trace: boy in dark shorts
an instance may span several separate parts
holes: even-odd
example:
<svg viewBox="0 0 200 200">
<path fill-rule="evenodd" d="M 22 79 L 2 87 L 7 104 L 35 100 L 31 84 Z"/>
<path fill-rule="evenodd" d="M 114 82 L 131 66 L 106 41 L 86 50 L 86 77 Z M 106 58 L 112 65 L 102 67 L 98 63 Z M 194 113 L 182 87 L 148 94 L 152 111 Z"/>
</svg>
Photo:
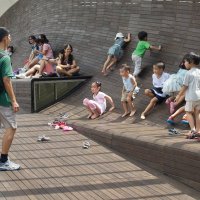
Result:
<svg viewBox="0 0 200 200">
<path fill-rule="evenodd" d="M 157 103 L 161 103 L 166 99 L 166 95 L 162 92 L 163 85 L 164 83 L 170 76 L 169 74 L 164 72 L 165 66 L 166 65 L 162 62 L 156 63 L 158 64 L 153 65 L 153 72 L 154 72 L 152 76 L 153 84 L 153 88 L 151 89 L 146 89 L 145 91 L 145 95 L 151 98 L 151 100 L 149 104 L 141 115 L 141 119 L 145 119 L 147 114 L 154 108 Z"/>
<path fill-rule="evenodd" d="M 10 161 L 8 157 L 8 153 L 12 143 L 17 128 L 16 117 L 15 119 L 16 112 L 20 111 L 19 110 L 19 106 L 16 100 L 12 85 L 11 78 L 13 75 L 10 58 L 6 52 L 5 51 L 9 45 L 10 41 L 11 43 L 11 38 L 9 32 L 6 28 L 2 27 L 0 27 L 0 121 L 3 125 L 5 129 L 5 132 L 2 143 L 2 148 L 0 160 L 0 171 L 11 171 L 20 169 L 20 165 L 14 163 Z"/>
</svg>

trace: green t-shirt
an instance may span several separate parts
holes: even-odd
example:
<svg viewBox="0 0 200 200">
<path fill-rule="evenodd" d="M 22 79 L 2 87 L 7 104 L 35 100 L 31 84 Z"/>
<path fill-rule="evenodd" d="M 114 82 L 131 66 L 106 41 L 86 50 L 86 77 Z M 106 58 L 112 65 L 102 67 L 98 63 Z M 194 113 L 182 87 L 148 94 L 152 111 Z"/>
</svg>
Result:
<svg viewBox="0 0 200 200">
<path fill-rule="evenodd" d="M 146 41 L 139 41 L 136 48 L 133 53 L 133 54 L 138 56 L 143 57 L 147 49 L 148 50 L 150 47 L 150 43 Z"/>
<path fill-rule="evenodd" d="M 0 106 L 4 106 L 7 107 L 11 106 L 11 102 L 10 98 L 7 93 L 4 86 L 3 79 L 5 77 L 12 77 L 13 75 L 13 74 L 10 58 L 6 52 L 2 50 L 0 50 L 0 55 L 1 53 L 0 60 Z"/>
</svg>

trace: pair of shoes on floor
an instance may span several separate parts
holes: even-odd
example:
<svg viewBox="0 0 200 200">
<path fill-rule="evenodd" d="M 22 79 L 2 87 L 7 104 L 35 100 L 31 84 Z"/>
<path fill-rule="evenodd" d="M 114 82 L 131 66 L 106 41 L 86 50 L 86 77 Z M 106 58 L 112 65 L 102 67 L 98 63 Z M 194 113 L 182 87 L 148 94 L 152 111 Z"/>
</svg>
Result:
<svg viewBox="0 0 200 200">
<path fill-rule="evenodd" d="M 44 134 L 43 136 L 39 136 L 37 140 L 39 142 L 45 142 L 50 141 L 50 137 L 46 137 Z"/>
<path fill-rule="evenodd" d="M 53 121 L 51 124 L 51 122 L 47 124 L 50 126 L 54 127 L 55 130 L 63 129 L 61 130 L 65 131 L 71 131 L 74 129 L 72 127 L 68 126 L 67 126 L 66 122 L 60 121 Z"/>
<path fill-rule="evenodd" d="M 20 165 L 13 162 L 8 159 L 5 163 L 1 162 L 0 163 L 0 171 L 12 171 L 19 170 L 20 169 Z"/>
<path fill-rule="evenodd" d="M 84 141 L 86 142 L 83 142 L 82 148 L 85 149 L 89 149 L 90 147 L 91 146 L 89 141 Z"/>
<path fill-rule="evenodd" d="M 170 117 L 167 119 L 167 123 L 171 125 L 175 125 L 176 123 L 172 117 Z M 190 123 L 186 120 L 188 119 L 183 118 L 180 123 L 186 125 L 188 125 Z"/>
<path fill-rule="evenodd" d="M 67 113 L 60 113 L 58 117 L 60 119 L 68 119 L 69 118 L 69 114 Z"/>
<path fill-rule="evenodd" d="M 180 132 L 178 131 L 174 128 L 167 130 L 169 131 L 169 135 L 180 135 Z"/>
</svg>

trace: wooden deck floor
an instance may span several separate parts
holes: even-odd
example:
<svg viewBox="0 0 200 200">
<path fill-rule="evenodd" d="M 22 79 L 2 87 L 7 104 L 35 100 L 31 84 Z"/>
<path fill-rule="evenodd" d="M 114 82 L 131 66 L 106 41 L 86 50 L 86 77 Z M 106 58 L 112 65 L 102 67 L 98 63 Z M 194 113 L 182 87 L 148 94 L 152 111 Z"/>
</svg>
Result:
<svg viewBox="0 0 200 200">
<path fill-rule="evenodd" d="M 20 171 L 12 172 L 0 172 L 0 199 L 17 200 L 53 199 L 86 200 L 118 199 L 127 200 L 141 199 L 150 200 L 184 200 L 199 199 L 200 195 L 199 193 L 153 171 L 151 171 L 140 164 L 130 162 L 125 158 L 114 152 L 100 145 L 93 141 L 90 141 L 92 146 L 87 150 L 82 149 L 82 145 L 83 141 L 88 140 L 85 136 L 81 135 L 74 131 L 66 134 L 59 130 L 55 130 L 47 126 L 47 123 L 52 117 L 41 114 L 29 115 L 18 115 L 19 128 L 11 150 L 10 156 L 13 161 L 21 164 L 22 168 Z M 39 143 L 36 141 L 38 136 L 45 134 L 51 137 L 51 141 L 47 143 Z"/>
</svg>

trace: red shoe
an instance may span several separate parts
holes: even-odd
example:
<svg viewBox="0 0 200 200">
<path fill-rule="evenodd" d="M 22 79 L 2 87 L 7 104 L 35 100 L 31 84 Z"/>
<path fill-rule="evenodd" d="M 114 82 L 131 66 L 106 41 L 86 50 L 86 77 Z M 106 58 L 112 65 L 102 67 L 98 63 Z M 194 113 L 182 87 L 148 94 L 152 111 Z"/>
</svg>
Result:
<svg viewBox="0 0 200 200">
<path fill-rule="evenodd" d="M 169 98 L 164 102 L 168 105 L 171 103 L 171 99 Z"/>
<path fill-rule="evenodd" d="M 173 114 L 175 111 L 175 107 L 174 102 L 170 102 L 170 114 Z"/>
</svg>

